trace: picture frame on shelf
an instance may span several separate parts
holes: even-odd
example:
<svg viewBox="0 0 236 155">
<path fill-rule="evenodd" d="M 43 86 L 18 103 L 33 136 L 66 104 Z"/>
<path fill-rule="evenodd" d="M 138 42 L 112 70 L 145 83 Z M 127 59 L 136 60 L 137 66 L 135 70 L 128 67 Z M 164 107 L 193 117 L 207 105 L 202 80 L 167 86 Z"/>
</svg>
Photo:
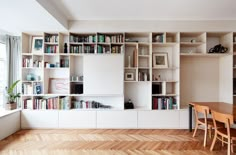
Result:
<svg viewBox="0 0 236 155">
<path fill-rule="evenodd" d="M 43 37 L 38 36 L 34 36 L 33 35 L 32 40 L 31 52 L 37 54 L 43 53 Z"/>
<path fill-rule="evenodd" d="M 168 68 L 168 54 L 166 53 L 154 53 L 153 56 L 153 67 L 156 68 Z"/>
<path fill-rule="evenodd" d="M 48 93 L 51 94 L 68 94 L 69 92 L 69 80 L 66 78 L 49 78 Z"/>
<path fill-rule="evenodd" d="M 134 81 L 134 74 L 132 73 L 125 73 L 125 81 Z"/>
</svg>

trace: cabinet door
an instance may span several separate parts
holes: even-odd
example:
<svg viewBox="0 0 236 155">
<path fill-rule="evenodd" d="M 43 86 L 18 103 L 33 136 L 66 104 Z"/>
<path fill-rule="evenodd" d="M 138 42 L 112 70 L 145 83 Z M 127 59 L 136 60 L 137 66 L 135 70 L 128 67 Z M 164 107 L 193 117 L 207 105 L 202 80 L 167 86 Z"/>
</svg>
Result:
<svg viewBox="0 0 236 155">
<path fill-rule="evenodd" d="M 137 127 L 137 111 L 97 111 L 97 128 L 106 128 L 115 129 L 119 128 L 124 129 L 126 128 L 131 129 L 136 129 Z"/>
<path fill-rule="evenodd" d="M 153 128 L 166 129 L 179 129 L 179 111 L 177 110 L 155 110 L 151 111 L 138 111 L 138 128 L 148 128 L 155 129 Z"/>
<path fill-rule="evenodd" d="M 68 111 L 64 110 L 65 111 L 61 110 L 63 111 L 59 111 L 59 128 L 96 128 L 96 111 L 88 111 L 72 110 Z"/>
<path fill-rule="evenodd" d="M 25 129 L 30 128 L 58 128 L 58 111 L 56 110 L 22 110 L 21 113 L 21 128 Z"/>
<path fill-rule="evenodd" d="M 84 56 L 84 94 L 95 95 L 112 95 L 123 94 L 123 56 L 122 54 L 118 55 L 104 55 L 100 54 L 102 55 L 92 55 Z"/>
</svg>

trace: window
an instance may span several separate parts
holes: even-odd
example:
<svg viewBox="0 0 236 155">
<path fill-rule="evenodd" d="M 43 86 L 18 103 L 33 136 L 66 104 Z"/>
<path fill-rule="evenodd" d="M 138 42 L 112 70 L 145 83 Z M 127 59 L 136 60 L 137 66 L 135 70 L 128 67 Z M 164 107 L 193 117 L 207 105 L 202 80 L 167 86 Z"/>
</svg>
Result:
<svg viewBox="0 0 236 155">
<path fill-rule="evenodd" d="M 5 44 L 0 42 L 0 69 L 1 73 L 0 80 L 0 109 L 4 108 L 3 107 L 3 103 L 5 102 L 4 95 L 5 88 L 7 84 L 5 83 L 7 82 L 6 77 L 7 72 L 6 71 L 6 46 Z"/>
</svg>

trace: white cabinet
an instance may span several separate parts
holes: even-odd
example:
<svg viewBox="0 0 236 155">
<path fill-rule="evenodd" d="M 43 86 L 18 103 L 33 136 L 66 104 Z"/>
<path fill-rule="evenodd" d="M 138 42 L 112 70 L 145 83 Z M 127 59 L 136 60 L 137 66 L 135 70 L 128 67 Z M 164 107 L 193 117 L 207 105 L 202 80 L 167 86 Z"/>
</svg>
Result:
<svg viewBox="0 0 236 155">
<path fill-rule="evenodd" d="M 26 110 L 22 110 L 21 113 L 21 128 L 25 129 L 26 128 L 58 128 L 58 111 L 56 110 L 47 110 L 49 111 L 43 110 Z"/>
<path fill-rule="evenodd" d="M 96 111 L 83 111 L 75 110 L 71 111 L 72 110 L 68 111 L 59 111 L 59 128 L 96 128 Z"/>
<path fill-rule="evenodd" d="M 123 55 L 121 54 L 116 54 L 110 55 L 106 54 L 108 55 L 88 55 L 84 56 L 84 94 L 101 95 L 106 95 L 123 94 Z"/>
<path fill-rule="evenodd" d="M 173 129 L 179 128 L 179 111 L 177 110 L 160 110 L 152 111 L 146 110 L 148 111 L 138 111 L 138 128 L 157 128 L 170 129 L 175 128 Z"/>
<path fill-rule="evenodd" d="M 126 110 L 128 111 L 97 111 L 97 128 L 131 128 L 137 128 L 137 111 L 130 111 Z"/>
<path fill-rule="evenodd" d="M 187 129 L 189 126 L 189 110 L 187 109 L 183 109 L 179 110 L 179 128 L 182 129 Z M 194 110 L 192 113 L 193 117 L 192 115 L 193 121 L 194 124 Z"/>
<path fill-rule="evenodd" d="M 20 111 L 16 111 L 18 112 L 14 112 L 10 114 L 3 116 L 0 117 L 0 140 L 1 140 L 14 133 L 18 131 L 19 129 L 20 131 Z"/>
</svg>

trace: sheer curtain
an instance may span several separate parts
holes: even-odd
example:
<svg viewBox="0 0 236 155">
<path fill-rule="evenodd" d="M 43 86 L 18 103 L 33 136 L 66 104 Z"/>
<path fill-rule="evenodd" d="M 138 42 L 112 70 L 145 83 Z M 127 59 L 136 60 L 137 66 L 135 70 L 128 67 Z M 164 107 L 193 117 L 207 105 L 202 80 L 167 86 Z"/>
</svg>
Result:
<svg viewBox="0 0 236 155">
<path fill-rule="evenodd" d="M 6 48 L 7 54 L 6 58 L 7 62 L 7 71 L 8 69 L 7 79 L 8 89 L 10 85 L 11 85 L 16 81 L 21 79 L 21 69 L 20 71 L 21 63 L 21 38 L 18 36 L 12 36 L 6 35 Z M 21 86 L 22 85 L 18 84 L 16 89 L 13 91 L 17 92 L 21 92 Z M 18 108 L 21 104 L 20 103 L 20 99 L 17 100 L 18 106 Z"/>
</svg>

